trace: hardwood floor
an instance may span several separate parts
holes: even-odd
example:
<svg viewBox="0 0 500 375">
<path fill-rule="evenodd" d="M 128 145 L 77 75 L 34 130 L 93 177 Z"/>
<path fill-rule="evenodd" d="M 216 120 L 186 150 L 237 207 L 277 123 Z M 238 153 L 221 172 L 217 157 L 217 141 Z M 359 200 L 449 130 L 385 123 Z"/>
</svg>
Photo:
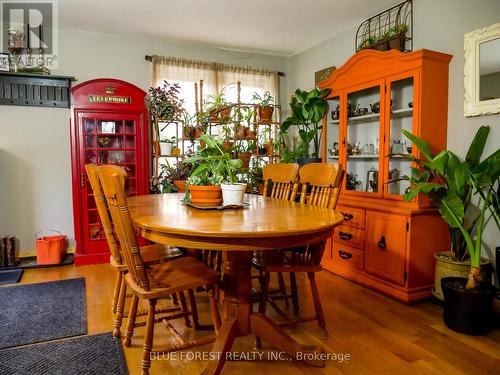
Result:
<svg viewBox="0 0 500 375">
<path fill-rule="evenodd" d="M 265 360 L 266 356 L 257 363 L 253 361 L 228 361 L 222 374 L 276 374 L 280 372 L 288 374 L 477 374 L 497 374 L 500 367 L 500 329 L 484 337 L 465 336 L 448 330 L 442 322 L 441 307 L 430 302 L 407 306 L 324 271 L 316 275 L 327 322 L 329 338 L 322 340 L 316 322 L 304 323 L 286 329 L 296 340 L 303 344 L 322 345 L 327 353 L 350 354 L 350 361 L 328 361 L 323 369 L 310 367 L 299 362 Z M 112 331 L 111 301 L 115 274 L 108 265 L 78 266 L 26 270 L 21 283 L 31 283 L 79 277 L 86 278 L 88 330 L 89 334 Z M 202 355 L 210 350 L 208 346 L 195 348 L 192 352 L 177 353 L 174 359 L 153 360 L 150 374 L 199 374 L 207 362 L 191 360 L 187 355 Z M 137 328 L 130 348 L 124 349 L 130 374 L 139 374 L 144 328 Z M 302 312 L 311 313 L 313 308 L 310 294 L 304 275 L 298 275 L 299 291 Z M 210 324 L 208 300 L 205 293 L 197 293 L 201 324 Z M 158 324 L 155 328 L 155 344 L 162 345 L 172 342 L 166 328 Z M 252 352 L 252 341 L 249 337 L 238 339 L 232 352 Z M 181 318 L 175 326 L 189 338 L 211 335 L 212 331 L 198 332 L 185 328 Z M 266 354 L 269 348 L 264 341 L 263 349 Z"/>
</svg>

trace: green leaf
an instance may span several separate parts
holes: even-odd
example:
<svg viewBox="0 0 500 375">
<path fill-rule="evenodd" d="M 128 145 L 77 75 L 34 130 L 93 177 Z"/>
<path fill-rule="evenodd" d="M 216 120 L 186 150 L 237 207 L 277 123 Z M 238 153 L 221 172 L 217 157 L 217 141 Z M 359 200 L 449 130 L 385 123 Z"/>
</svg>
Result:
<svg viewBox="0 0 500 375">
<path fill-rule="evenodd" d="M 439 210 L 443 218 L 451 228 L 462 228 L 464 219 L 464 206 L 462 201 L 458 195 L 452 192 L 448 192 L 441 200 L 439 203 Z"/>
<path fill-rule="evenodd" d="M 488 135 L 490 130 L 490 126 L 481 126 L 478 130 L 470 146 L 466 156 L 466 161 L 472 168 L 476 166 L 480 161 Z"/>
<path fill-rule="evenodd" d="M 448 151 L 442 151 L 437 155 L 429 160 L 429 167 L 433 170 L 439 175 L 443 176 L 445 173 L 446 166 L 449 158 Z"/>
<path fill-rule="evenodd" d="M 402 129 L 402 133 L 415 145 L 428 160 L 431 160 L 433 157 L 428 143 L 421 139 L 404 129 Z"/>
</svg>

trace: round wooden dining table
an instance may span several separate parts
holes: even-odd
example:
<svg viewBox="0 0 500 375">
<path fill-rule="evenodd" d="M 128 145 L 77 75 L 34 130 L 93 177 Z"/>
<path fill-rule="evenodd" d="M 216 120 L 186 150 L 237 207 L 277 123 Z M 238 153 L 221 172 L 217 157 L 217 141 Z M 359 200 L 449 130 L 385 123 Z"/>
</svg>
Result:
<svg viewBox="0 0 500 375">
<path fill-rule="evenodd" d="M 145 238 L 157 243 L 187 248 L 225 251 L 223 267 L 224 320 L 212 349 L 217 354 L 205 369 L 204 374 L 219 374 L 236 337 L 254 334 L 278 350 L 285 352 L 292 358 L 301 358 L 310 365 L 320 367 L 324 366 L 324 360 L 320 357 L 321 349 L 306 347 L 299 344 L 270 319 L 262 314 L 251 311 L 251 273 L 253 252 L 280 249 L 319 243 L 325 243 L 328 238 L 332 236 L 334 228 L 343 221 L 343 216 L 334 210 L 253 195 L 246 195 L 245 200 L 249 205 L 243 209 L 202 210 L 191 207 L 182 202 L 184 194 L 178 193 L 136 196 L 128 198 L 129 209 L 137 230 Z"/>
</svg>

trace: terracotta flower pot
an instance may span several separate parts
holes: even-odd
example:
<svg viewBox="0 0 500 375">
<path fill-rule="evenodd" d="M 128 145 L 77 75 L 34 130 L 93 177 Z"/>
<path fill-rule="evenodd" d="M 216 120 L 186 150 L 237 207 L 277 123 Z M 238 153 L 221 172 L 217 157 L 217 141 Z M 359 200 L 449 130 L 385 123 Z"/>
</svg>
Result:
<svg viewBox="0 0 500 375">
<path fill-rule="evenodd" d="M 265 143 L 267 144 L 263 144 L 263 146 L 265 149 L 265 154 L 268 156 L 272 156 L 273 152 L 273 145 L 270 143 Z"/>
<path fill-rule="evenodd" d="M 238 160 L 239 158 L 242 162 L 242 164 L 241 168 L 244 169 L 248 169 L 251 156 L 251 153 L 249 152 L 239 152 L 238 155 Z"/>
<path fill-rule="evenodd" d="M 224 141 L 223 144 L 224 151 L 228 151 L 233 145 L 233 142 L 228 141 Z"/>
<path fill-rule="evenodd" d="M 186 180 L 174 180 L 174 185 L 178 188 L 178 192 L 185 192 L 185 188 Z"/>
<path fill-rule="evenodd" d="M 247 131 L 247 129 L 246 127 L 242 125 L 238 125 L 236 129 L 236 138 L 239 139 L 244 139 Z"/>
<path fill-rule="evenodd" d="M 405 40 L 406 40 L 404 35 L 398 35 L 388 41 L 389 45 L 389 49 L 391 49 L 404 50 L 405 44 Z"/>
<path fill-rule="evenodd" d="M 268 123 L 272 121 L 272 116 L 274 111 L 274 107 L 270 106 L 259 106 L 258 109 L 259 116 L 260 120 L 260 122 L 264 123 Z"/>
<path fill-rule="evenodd" d="M 205 207 L 213 206 L 217 206 L 221 205 L 222 201 L 222 191 L 220 186 L 189 186 L 188 188 L 190 195 L 190 199 L 192 203 L 201 206 L 207 206 Z"/>
</svg>

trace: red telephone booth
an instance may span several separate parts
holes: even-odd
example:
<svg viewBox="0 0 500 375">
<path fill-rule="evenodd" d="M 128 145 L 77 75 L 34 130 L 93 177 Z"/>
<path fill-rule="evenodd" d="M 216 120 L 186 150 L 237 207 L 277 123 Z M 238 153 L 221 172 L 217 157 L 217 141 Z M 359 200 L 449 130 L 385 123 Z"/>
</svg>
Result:
<svg viewBox="0 0 500 375">
<path fill-rule="evenodd" d="M 147 194 L 149 190 L 149 141 L 148 114 L 144 101 L 146 93 L 134 85 L 120 80 L 104 78 L 88 81 L 76 86 L 72 90 L 71 136 L 72 178 L 73 207 L 76 244 L 75 265 L 82 265 L 108 262 L 110 254 L 91 189 L 84 167 L 87 163 L 102 164 L 114 164 L 124 167 L 129 176 L 128 196 Z"/>
</svg>

